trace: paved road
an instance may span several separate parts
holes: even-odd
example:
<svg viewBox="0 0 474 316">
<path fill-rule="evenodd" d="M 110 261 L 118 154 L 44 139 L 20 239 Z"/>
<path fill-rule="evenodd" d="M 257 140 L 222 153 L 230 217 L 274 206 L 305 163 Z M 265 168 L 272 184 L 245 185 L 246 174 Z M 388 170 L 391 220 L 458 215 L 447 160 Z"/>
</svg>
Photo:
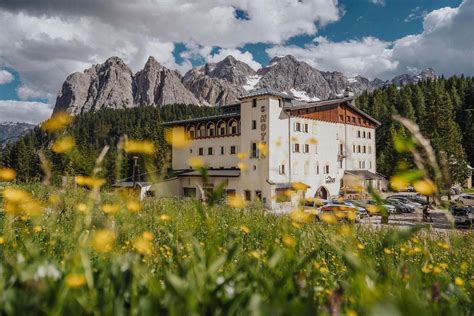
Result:
<svg viewBox="0 0 474 316">
<path fill-rule="evenodd" d="M 422 222 L 422 212 L 418 211 L 414 213 L 395 214 L 389 216 L 389 226 L 411 226 L 423 224 L 428 224 L 437 229 L 454 229 L 447 217 L 445 211 L 439 210 L 431 210 L 430 214 L 434 222 Z M 363 219 L 362 223 L 369 224 L 380 225 L 381 220 L 381 216 L 371 216 Z"/>
</svg>

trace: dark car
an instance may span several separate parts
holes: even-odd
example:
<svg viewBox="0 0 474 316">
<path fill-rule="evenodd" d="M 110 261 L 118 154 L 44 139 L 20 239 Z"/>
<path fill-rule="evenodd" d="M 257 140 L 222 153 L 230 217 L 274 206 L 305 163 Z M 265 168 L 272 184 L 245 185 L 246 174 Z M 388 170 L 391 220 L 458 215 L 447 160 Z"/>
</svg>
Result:
<svg viewBox="0 0 474 316">
<path fill-rule="evenodd" d="M 395 198 L 402 198 L 407 199 L 410 201 L 415 202 L 424 206 L 429 205 L 429 204 L 426 200 L 426 198 L 419 195 L 408 194 L 406 195 L 393 195 L 390 197 Z"/>
<path fill-rule="evenodd" d="M 417 206 L 412 204 L 413 203 L 409 200 L 405 198 L 397 197 L 392 197 L 392 196 L 387 198 L 387 202 L 388 202 L 395 206 L 399 206 L 402 211 L 402 213 L 412 213 L 416 211 Z"/>
<path fill-rule="evenodd" d="M 467 207 L 455 207 L 451 209 L 451 210 L 454 220 L 454 225 L 457 227 L 466 227 L 470 228 L 472 225 L 472 221 L 470 217 L 470 209 Z"/>
</svg>

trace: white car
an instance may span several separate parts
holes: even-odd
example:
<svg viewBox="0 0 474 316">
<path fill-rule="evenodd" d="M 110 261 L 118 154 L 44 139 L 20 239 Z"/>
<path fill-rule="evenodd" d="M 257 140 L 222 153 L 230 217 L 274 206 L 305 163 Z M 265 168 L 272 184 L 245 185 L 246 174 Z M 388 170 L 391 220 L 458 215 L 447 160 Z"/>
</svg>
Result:
<svg viewBox="0 0 474 316">
<path fill-rule="evenodd" d="M 457 200 L 462 204 L 466 206 L 474 206 L 474 194 L 461 194 Z"/>
</svg>

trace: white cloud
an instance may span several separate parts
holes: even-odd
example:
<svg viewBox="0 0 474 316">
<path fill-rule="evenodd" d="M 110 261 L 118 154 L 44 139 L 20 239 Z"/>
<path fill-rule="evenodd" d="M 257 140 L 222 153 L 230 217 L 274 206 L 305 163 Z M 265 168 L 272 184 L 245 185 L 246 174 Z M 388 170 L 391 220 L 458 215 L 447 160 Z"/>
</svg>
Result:
<svg viewBox="0 0 474 316">
<path fill-rule="evenodd" d="M 0 122 L 25 122 L 33 124 L 37 124 L 49 118 L 52 112 L 52 105 L 44 103 L 38 102 L 14 101 L 4 100 L 0 100 Z"/>
<path fill-rule="evenodd" d="M 10 82 L 14 80 L 14 78 L 13 74 L 12 74 L 6 70 L 0 70 L 0 85 L 9 83 Z"/>
<path fill-rule="evenodd" d="M 392 57 L 392 53 L 388 46 L 391 44 L 372 37 L 366 37 L 360 40 L 353 40 L 338 42 L 333 42 L 323 37 L 317 37 L 313 43 L 304 47 L 292 46 L 278 46 L 268 49 L 267 52 L 271 57 L 276 56 L 289 54 L 294 56 L 298 59 L 306 62 L 319 70 L 330 71 L 340 71 L 347 75 L 353 76 L 359 74 L 372 78 L 383 75 L 385 72 L 394 70 L 398 64 Z"/>
<path fill-rule="evenodd" d="M 192 67 L 188 59 L 181 65 L 177 64 L 172 54 L 175 42 L 194 43 L 200 47 L 221 47 L 232 50 L 233 54 L 256 65 L 249 53 L 238 54 L 235 49 L 247 43 L 265 42 L 270 43 L 281 43 L 293 36 L 304 34 L 316 34 L 317 27 L 339 20 L 340 12 L 336 0 L 262 0 L 258 1 L 240 0 L 213 0 L 205 1 L 183 0 L 164 0 L 160 1 L 138 0 L 132 2 L 128 0 L 73 0 L 55 1 L 53 6 L 50 0 L 26 0 L 22 1 L 0 1 L 0 64 L 5 64 L 19 72 L 22 84 L 18 92 L 22 98 L 41 97 L 53 102 L 62 82 L 71 72 L 81 71 L 94 63 L 101 63 L 110 56 L 120 56 L 135 71 L 142 67 L 149 55 L 153 55 L 158 61 L 166 66 L 184 71 Z M 244 10 L 249 19 L 236 19 L 235 9 Z"/>
<path fill-rule="evenodd" d="M 405 71 L 410 68 L 424 69 L 432 66 L 438 73 L 448 75 L 459 74 L 474 75 L 474 42 L 473 38 L 474 22 L 474 0 L 464 0 L 458 8 L 451 8 L 447 7 L 432 11 L 424 17 L 423 26 L 423 32 L 420 34 L 407 36 L 395 41 L 393 48 L 393 59 L 399 62 L 398 71 Z"/>
<path fill-rule="evenodd" d="M 350 75 L 359 74 L 370 78 L 379 77 L 383 79 L 387 79 L 399 74 L 419 69 L 434 68 L 437 73 L 448 75 L 459 74 L 474 75 L 474 42 L 473 38 L 474 22 L 474 0 L 464 0 L 458 8 L 447 7 L 432 11 L 424 16 L 423 23 L 423 32 L 415 35 L 409 35 L 392 42 L 385 42 L 373 37 L 337 42 L 333 42 L 321 37 L 317 37 L 314 43 L 304 47 L 290 46 L 276 46 L 267 50 L 268 54 L 272 56 L 291 54 L 321 70 L 337 70 Z"/>
</svg>

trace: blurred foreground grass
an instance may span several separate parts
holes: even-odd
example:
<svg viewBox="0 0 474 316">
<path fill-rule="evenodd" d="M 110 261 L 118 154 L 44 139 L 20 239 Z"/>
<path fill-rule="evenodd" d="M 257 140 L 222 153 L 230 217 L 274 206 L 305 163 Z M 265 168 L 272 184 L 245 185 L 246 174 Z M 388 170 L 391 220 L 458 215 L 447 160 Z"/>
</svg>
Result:
<svg viewBox="0 0 474 316">
<path fill-rule="evenodd" d="M 398 315 L 468 315 L 474 313 L 474 235 L 469 232 L 439 232 L 427 229 L 400 230 L 388 228 L 375 228 L 343 224 L 330 225 L 299 220 L 294 217 L 269 215 L 257 207 L 242 211 L 218 204 L 206 207 L 191 200 L 165 199 L 148 199 L 142 204 L 126 194 L 109 192 L 93 198 L 87 189 L 62 190 L 37 184 L 21 188 L 43 209 L 41 215 L 29 213 L 32 209 L 18 209 L 15 215 L 4 202 L 0 214 L 0 314 L 112 314 L 116 315 L 153 314 L 193 315 L 202 314 L 261 314 Z"/>
</svg>

